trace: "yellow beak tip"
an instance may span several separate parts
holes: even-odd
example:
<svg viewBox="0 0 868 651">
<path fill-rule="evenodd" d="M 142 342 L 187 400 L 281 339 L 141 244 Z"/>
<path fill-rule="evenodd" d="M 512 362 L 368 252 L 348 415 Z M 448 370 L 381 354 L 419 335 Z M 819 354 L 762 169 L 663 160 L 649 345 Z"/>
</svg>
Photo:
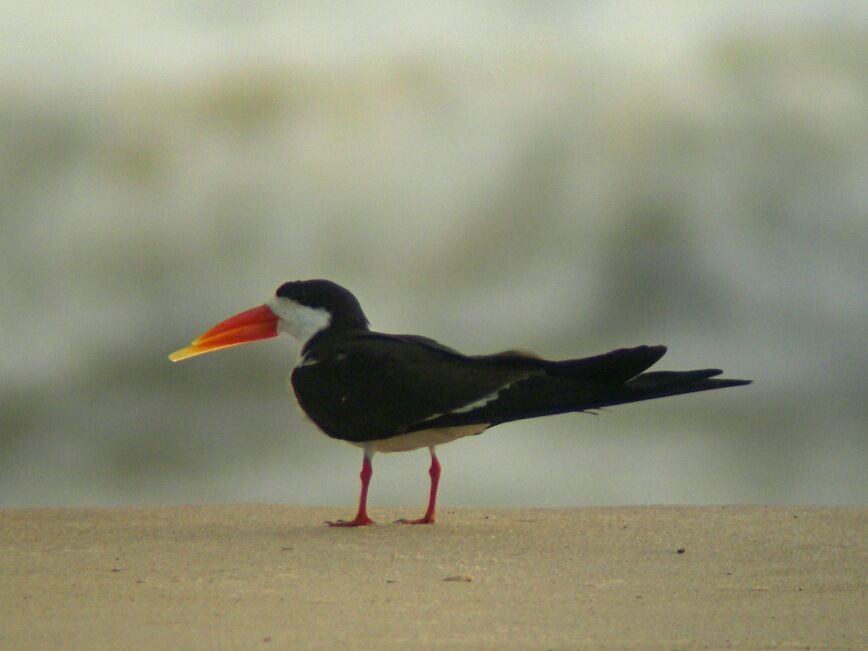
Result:
<svg viewBox="0 0 868 651">
<path fill-rule="evenodd" d="M 191 346 L 181 349 L 177 350 L 171 353 L 168 357 L 172 362 L 178 362 L 201 353 L 205 351 L 200 351 Z"/>
</svg>

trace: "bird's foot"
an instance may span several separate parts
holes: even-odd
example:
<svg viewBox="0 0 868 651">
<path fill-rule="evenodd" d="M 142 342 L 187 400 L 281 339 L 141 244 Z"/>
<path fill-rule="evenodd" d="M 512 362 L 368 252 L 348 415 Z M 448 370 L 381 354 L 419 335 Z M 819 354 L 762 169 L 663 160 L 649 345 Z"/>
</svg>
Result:
<svg viewBox="0 0 868 651">
<path fill-rule="evenodd" d="M 404 524 L 409 524 L 413 525 L 418 524 L 435 524 L 435 518 L 433 515 L 429 516 L 427 515 L 423 517 L 416 519 L 400 519 L 395 521 L 395 523 Z"/>
<path fill-rule="evenodd" d="M 328 521 L 325 523 L 332 527 L 351 527 L 366 526 L 376 524 L 366 515 L 358 515 L 352 520 L 344 520 Z"/>
</svg>

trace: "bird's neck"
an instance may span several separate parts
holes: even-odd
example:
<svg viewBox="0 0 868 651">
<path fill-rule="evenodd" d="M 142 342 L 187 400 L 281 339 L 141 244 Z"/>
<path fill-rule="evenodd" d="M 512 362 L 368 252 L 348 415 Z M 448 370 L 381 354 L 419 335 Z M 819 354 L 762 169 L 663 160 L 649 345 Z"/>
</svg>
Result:
<svg viewBox="0 0 868 651">
<path fill-rule="evenodd" d="M 367 323 L 362 325 L 348 326 L 338 323 L 334 323 L 319 331 L 302 343 L 300 354 L 302 358 L 309 353 L 319 348 L 326 347 L 340 339 L 345 339 L 354 335 L 361 334 L 369 331 Z"/>
</svg>

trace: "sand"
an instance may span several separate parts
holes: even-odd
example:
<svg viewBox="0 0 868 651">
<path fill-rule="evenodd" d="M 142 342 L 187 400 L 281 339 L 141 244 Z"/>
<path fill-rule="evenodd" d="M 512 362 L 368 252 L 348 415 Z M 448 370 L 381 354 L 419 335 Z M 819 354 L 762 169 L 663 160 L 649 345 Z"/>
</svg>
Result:
<svg viewBox="0 0 868 651">
<path fill-rule="evenodd" d="M 0 511 L 0 649 L 665 649 L 868 649 L 868 508 L 651 507 L 555 509 L 446 509 L 434 527 L 391 524 L 399 516 L 417 515 L 416 509 L 373 509 L 372 516 L 386 524 L 360 529 L 333 529 L 321 525 L 324 519 L 350 515 L 347 510 L 254 505 L 119 509 L 49 509 Z"/>
</svg>

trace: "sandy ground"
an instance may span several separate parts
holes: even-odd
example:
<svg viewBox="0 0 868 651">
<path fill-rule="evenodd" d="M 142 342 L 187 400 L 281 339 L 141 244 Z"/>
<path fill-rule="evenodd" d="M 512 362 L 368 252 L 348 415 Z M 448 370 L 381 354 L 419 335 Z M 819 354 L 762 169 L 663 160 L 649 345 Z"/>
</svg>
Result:
<svg viewBox="0 0 868 651">
<path fill-rule="evenodd" d="M 446 509 L 435 526 L 380 525 L 361 529 L 331 529 L 320 524 L 327 518 L 351 515 L 345 511 L 261 505 L 104 509 L 0 510 L 0 649 L 390 649 L 423 648 L 488 649 L 868 649 L 868 508 L 664 507 L 494 510 Z M 416 511 L 373 509 L 372 516 L 384 522 Z"/>
</svg>

